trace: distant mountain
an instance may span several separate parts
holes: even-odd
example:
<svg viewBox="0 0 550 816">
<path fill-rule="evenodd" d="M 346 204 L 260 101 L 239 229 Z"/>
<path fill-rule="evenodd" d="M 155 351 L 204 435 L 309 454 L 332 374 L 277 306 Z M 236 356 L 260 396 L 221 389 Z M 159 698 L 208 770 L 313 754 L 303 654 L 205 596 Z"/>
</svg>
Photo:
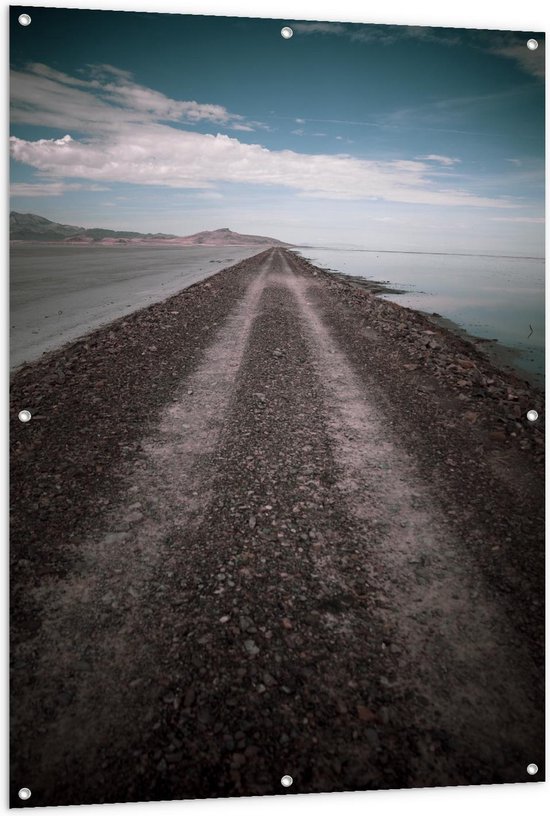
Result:
<svg viewBox="0 0 550 816">
<path fill-rule="evenodd" d="M 59 224 L 37 215 L 31 214 L 23 214 L 11 211 L 10 216 L 10 240 L 41 241 L 62 241 L 69 237 L 83 232 L 85 228 Z"/>
<path fill-rule="evenodd" d="M 178 239 L 178 242 L 187 245 L 224 246 L 230 245 L 265 246 L 291 246 L 293 245 L 268 237 L 244 234 L 240 234 L 232 231 L 228 228 L 223 228 L 212 231 L 204 231 L 197 233 Z"/>
<path fill-rule="evenodd" d="M 129 231 L 119 231 L 97 228 L 88 229 L 83 227 L 60 224 L 49 220 L 43 217 L 29 213 L 23 214 L 12 211 L 10 215 L 10 239 L 22 241 L 49 241 L 56 242 L 63 241 L 96 242 L 105 239 L 166 239 L 175 238 L 176 236 L 159 233 L 155 234 L 145 234 Z"/>
<path fill-rule="evenodd" d="M 160 233 L 143 233 L 127 231 L 120 231 L 98 228 L 89 228 L 60 224 L 30 213 L 23 214 L 12 211 L 10 215 L 10 237 L 11 241 L 68 243 L 75 244 L 93 244 L 116 245 L 132 244 L 165 245 L 242 246 L 292 246 L 279 240 L 261 236 L 238 234 L 226 228 L 211 231 L 204 231 L 188 236 L 178 236 Z"/>
</svg>

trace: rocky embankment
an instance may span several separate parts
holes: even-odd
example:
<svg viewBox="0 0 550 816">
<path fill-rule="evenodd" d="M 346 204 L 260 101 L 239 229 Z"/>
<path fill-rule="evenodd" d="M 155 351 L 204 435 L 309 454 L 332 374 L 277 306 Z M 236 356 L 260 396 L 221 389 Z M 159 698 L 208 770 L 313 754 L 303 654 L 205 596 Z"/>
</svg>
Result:
<svg viewBox="0 0 550 816">
<path fill-rule="evenodd" d="M 369 325 L 388 341 L 388 355 L 390 359 L 400 352 L 411 359 L 402 366 L 409 371 L 418 371 L 420 376 L 427 374 L 449 387 L 462 407 L 464 419 L 475 426 L 483 417 L 492 426 L 488 437 L 496 443 L 516 445 L 522 449 L 531 449 L 537 462 L 544 458 L 544 392 L 509 369 L 505 370 L 496 366 L 484 352 L 484 343 L 476 338 L 463 338 L 442 326 L 438 326 L 427 316 L 414 310 L 372 296 L 371 292 L 353 279 L 343 280 L 297 256 L 296 263 L 299 268 L 326 280 L 335 297 L 343 303 L 362 312 Z M 527 412 L 531 409 L 537 410 L 540 418 L 534 423 L 527 420 Z M 386 290 L 375 287 L 374 294 Z"/>
<path fill-rule="evenodd" d="M 544 521 L 545 393 L 513 372 L 497 367 L 483 351 L 483 345 L 434 324 L 426 315 L 379 298 L 355 282 L 337 279 L 298 256 L 294 263 L 302 273 L 324 282 L 318 303 L 336 338 L 345 344 L 347 354 L 386 411 L 401 442 L 418 461 L 426 477 L 436 483 L 441 501 L 447 504 L 447 514 L 468 531 L 464 537 L 475 554 L 478 565 L 509 604 L 509 615 L 522 622 L 526 635 L 536 629 L 539 644 L 543 636 L 544 552 L 541 538 Z M 461 503 L 473 508 L 489 523 L 490 533 L 483 533 L 464 511 L 457 510 Z M 539 415 L 535 423 L 527 419 L 527 411 L 534 409 Z M 511 493 L 502 492 L 505 484 Z"/>
<path fill-rule="evenodd" d="M 164 301 L 131 314 L 17 371 L 11 382 L 12 805 L 23 785 L 33 790 L 26 806 L 529 781 L 544 779 L 544 544 L 543 405 L 541 392 L 491 364 L 478 348 L 419 315 L 327 274 L 282 248 L 256 255 Z M 33 413 L 27 425 L 16 418 L 22 408 Z M 526 775 L 530 761 L 540 766 L 536 778 Z M 534 424 L 525 419 L 529 408 L 540 412 Z M 280 785 L 284 774 L 294 777 L 291 789 Z"/>
</svg>

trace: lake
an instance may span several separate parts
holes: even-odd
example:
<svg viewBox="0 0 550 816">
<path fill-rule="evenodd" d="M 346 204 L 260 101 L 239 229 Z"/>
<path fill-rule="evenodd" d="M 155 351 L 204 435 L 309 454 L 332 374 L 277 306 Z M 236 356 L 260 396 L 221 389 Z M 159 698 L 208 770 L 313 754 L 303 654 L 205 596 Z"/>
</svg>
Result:
<svg viewBox="0 0 550 816">
<path fill-rule="evenodd" d="M 309 247 L 301 249 L 300 253 L 317 265 L 347 274 L 372 280 L 388 282 L 390 286 L 406 291 L 404 294 L 386 294 L 380 296 L 408 307 L 430 313 L 435 312 L 453 321 L 472 335 L 495 340 L 517 352 L 515 359 L 517 366 L 529 373 L 539 382 L 543 382 L 544 374 L 545 313 L 544 306 L 544 259 L 501 256 L 444 254 L 334 249 Z"/>
</svg>

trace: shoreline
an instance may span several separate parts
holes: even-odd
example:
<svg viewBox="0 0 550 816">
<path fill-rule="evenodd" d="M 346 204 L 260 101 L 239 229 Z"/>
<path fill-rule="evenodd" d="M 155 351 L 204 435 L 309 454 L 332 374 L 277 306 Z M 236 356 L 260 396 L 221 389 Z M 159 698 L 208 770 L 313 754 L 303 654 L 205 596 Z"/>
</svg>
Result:
<svg viewBox="0 0 550 816">
<path fill-rule="evenodd" d="M 516 361 L 522 352 L 495 339 L 482 338 L 469 332 L 453 320 L 436 313 L 431 313 L 418 310 L 436 325 L 448 330 L 470 343 L 479 350 L 499 369 L 513 373 L 530 383 L 534 387 L 545 390 L 545 380 L 544 376 L 526 369 Z"/>
<path fill-rule="evenodd" d="M 395 303 L 400 308 L 425 316 L 428 320 L 436 326 L 451 332 L 472 345 L 478 351 L 485 355 L 492 364 L 503 371 L 514 373 L 534 387 L 543 391 L 545 390 L 545 375 L 528 370 L 516 361 L 522 352 L 495 339 L 484 338 L 473 334 L 452 319 L 436 313 L 432 313 Z M 392 295 L 409 294 L 410 291 L 392 286 L 388 281 L 373 280 L 347 274 L 335 269 L 323 267 L 316 267 L 332 277 L 376 295 Z M 300 254 L 302 259 L 315 266 L 312 260 Z"/>
<path fill-rule="evenodd" d="M 501 355 L 495 360 L 484 350 L 490 341 L 478 342 L 464 330 L 456 331 L 448 319 L 435 317 L 379 297 L 377 292 L 370 290 L 369 282 L 339 273 L 338 277 L 331 272 L 316 266 L 302 257 L 294 255 L 300 272 L 323 278 L 344 309 L 352 311 L 350 317 L 357 326 L 358 342 L 362 345 L 361 334 L 370 339 L 377 336 L 387 351 L 387 370 L 383 374 L 388 379 L 395 367 L 407 370 L 412 378 L 411 387 L 418 393 L 432 394 L 436 385 L 451 396 L 453 413 L 460 414 L 473 429 L 483 424 L 489 437 L 497 446 L 511 444 L 530 451 L 539 465 L 544 463 L 545 392 L 543 388 L 522 376 L 516 369 L 503 367 Z M 526 419 L 527 411 L 533 408 L 540 415 L 534 424 Z"/>
</svg>

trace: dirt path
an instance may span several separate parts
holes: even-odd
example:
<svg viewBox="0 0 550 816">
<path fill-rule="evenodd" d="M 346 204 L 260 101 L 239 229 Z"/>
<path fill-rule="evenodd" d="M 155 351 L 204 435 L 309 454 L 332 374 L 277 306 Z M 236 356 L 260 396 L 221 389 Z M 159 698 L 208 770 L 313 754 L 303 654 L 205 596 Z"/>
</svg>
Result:
<svg viewBox="0 0 550 816">
<path fill-rule="evenodd" d="M 63 565 L 15 596 L 14 628 L 13 789 L 32 788 L 32 805 L 280 793 L 284 773 L 295 778 L 291 792 L 527 781 L 526 764 L 536 761 L 544 778 L 542 690 L 539 642 L 525 637 L 521 615 L 510 617 L 510 604 L 524 610 L 523 575 L 508 565 L 501 576 L 516 576 L 518 593 L 500 592 L 497 568 L 480 566 L 478 552 L 522 528 L 531 548 L 539 531 L 524 495 L 522 503 L 493 461 L 485 474 L 485 509 L 454 492 L 472 473 L 477 438 L 463 446 L 459 427 L 452 435 L 465 456 L 453 460 L 454 475 L 440 482 L 437 469 L 445 452 L 437 434 L 414 437 L 423 398 L 412 399 L 395 367 L 391 388 L 377 374 L 383 339 L 333 298 L 325 280 L 282 251 L 273 249 L 207 285 L 217 290 L 215 328 L 194 354 L 194 362 L 164 394 L 136 434 L 130 457 L 105 465 L 103 490 L 76 524 L 78 539 L 61 536 L 57 558 Z M 167 365 L 189 350 L 187 321 L 167 353 Z M 448 418 L 450 393 L 430 391 L 431 406 Z M 27 469 L 37 455 L 32 446 L 21 453 Z M 172 298 L 163 315 L 174 314 Z"/>
</svg>

